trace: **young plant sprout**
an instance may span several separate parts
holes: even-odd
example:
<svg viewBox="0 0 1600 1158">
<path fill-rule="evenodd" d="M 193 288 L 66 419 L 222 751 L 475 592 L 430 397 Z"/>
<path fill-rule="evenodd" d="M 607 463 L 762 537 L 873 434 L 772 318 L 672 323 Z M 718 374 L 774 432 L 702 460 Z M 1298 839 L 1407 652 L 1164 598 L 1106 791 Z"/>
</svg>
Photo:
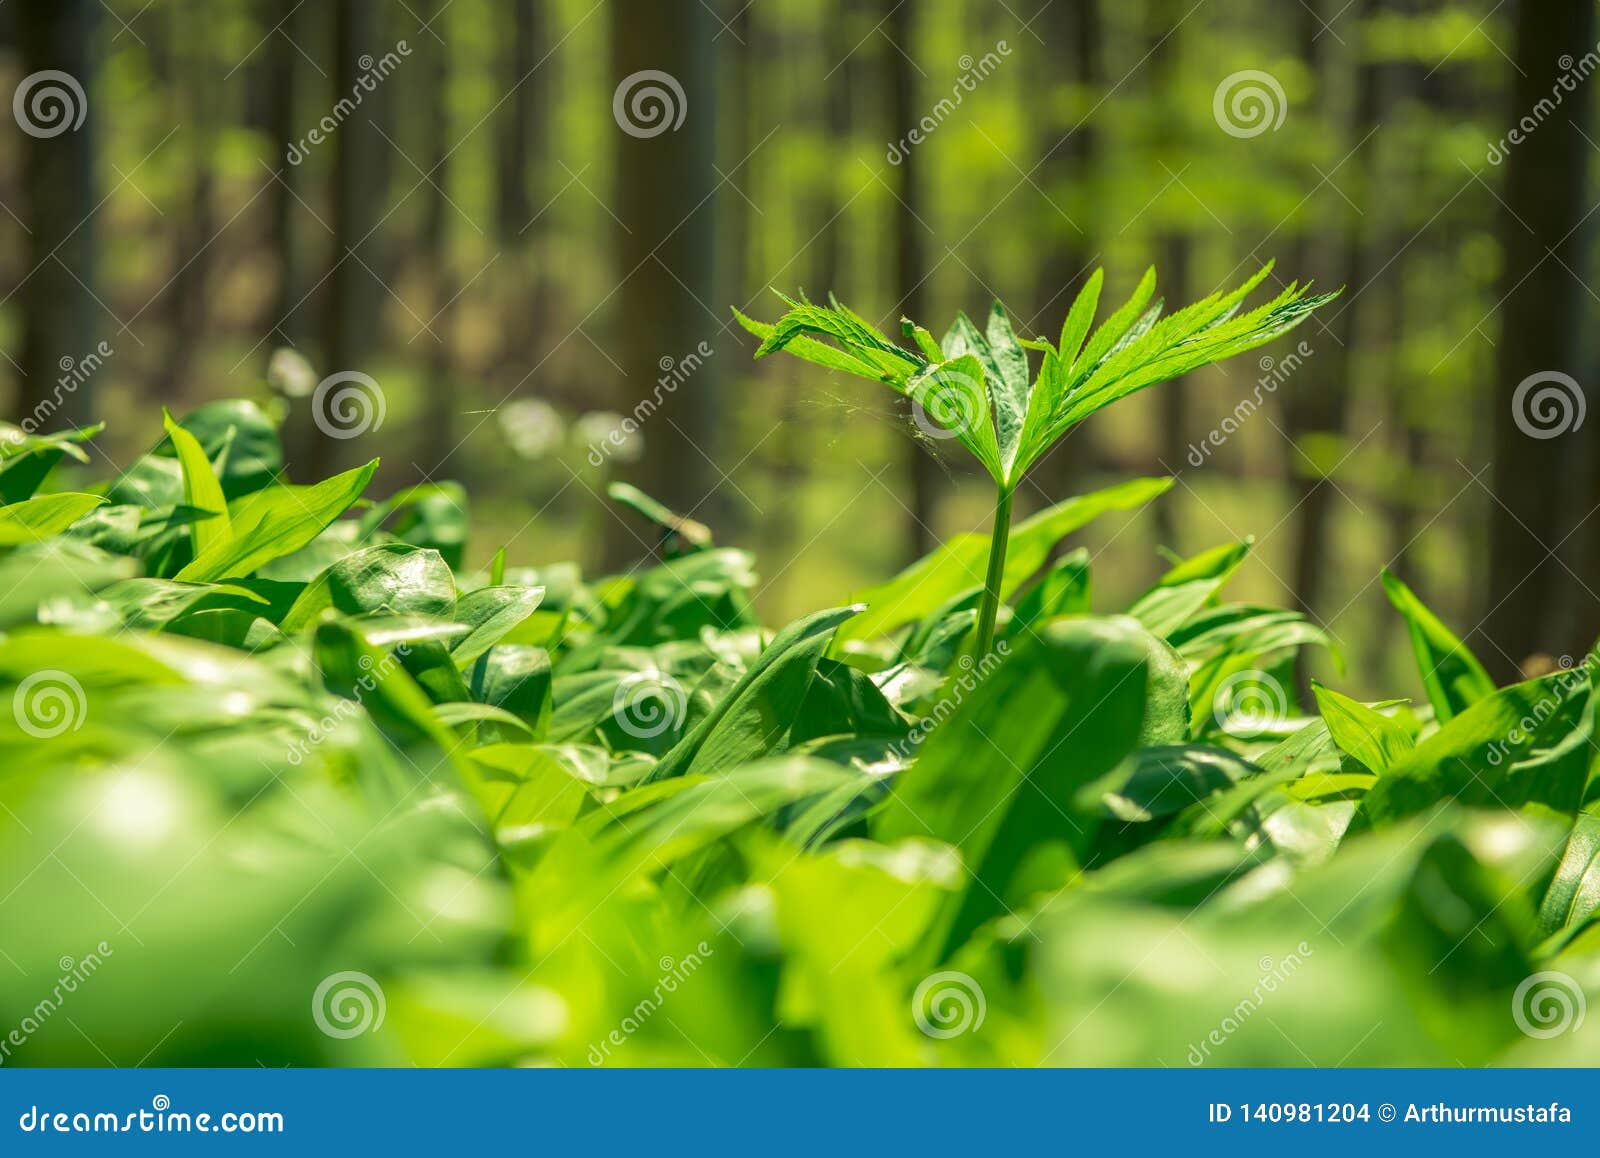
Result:
<svg viewBox="0 0 1600 1158">
<path fill-rule="evenodd" d="M 1029 469 L 1069 430 L 1091 414 L 1136 391 L 1262 345 L 1289 330 L 1338 294 L 1311 295 L 1309 285 L 1291 284 L 1272 300 L 1241 314 L 1242 301 L 1270 274 L 1271 262 L 1236 290 L 1215 294 L 1163 318 L 1163 301 L 1154 298 L 1156 274 L 1148 268 L 1131 298 L 1094 329 L 1104 272 L 1096 270 L 1070 307 L 1058 341 L 1018 338 L 1001 303 L 994 303 L 983 331 L 961 313 L 940 342 L 909 318 L 901 321 L 909 346 L 898 345 L 831 296 L 827 307 L 783 297 L 789 310 L 772 325 L 733 312 L 743 326 L 762 339 L 756 358 L 782 350 L 819 365 L 878 381 L 910 399 L 917 412 L 965 446 L 989 473 L 996 486 L 995 516 L 977 631 L 977 653 L 985 655 L 993 644 L 1015 491 Z M 1037 376 L 1032 375 L 1028 351 L 1043 355 Z"/>
</svg>

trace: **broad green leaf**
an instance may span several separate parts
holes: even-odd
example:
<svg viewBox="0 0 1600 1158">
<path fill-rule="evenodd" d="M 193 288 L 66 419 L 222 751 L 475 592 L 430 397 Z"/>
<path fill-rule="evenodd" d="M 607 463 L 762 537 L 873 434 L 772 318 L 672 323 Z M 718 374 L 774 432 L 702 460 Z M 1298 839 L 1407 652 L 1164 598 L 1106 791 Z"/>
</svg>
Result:
<svg viewBox="0 0 1600 1158">
<path fill-rule="evenodd" d="M 1031 892 L 1061 887 L 1088 855 L 1089 832 L 1068 811 L 1080 791 L 1115 768 L 1146 736 L 1147 719 L 1186 695 L 1182 670 L 1161 653 L 1164 646 L 1130 618 L 1064 618 L 1017 642 L 1008 657 L 978 683 L 922 743 L 914 766 L 901 774 L 873 829 L 877 840 L 930 837 L 957 847 L 973 883 L 946 907 L 927 947 L 926 964 L 946 958 L 985 921 L 1025 904 Z"/>
<path fill-rule="evenodd" d="M 1540 924 L 1545 934 L 1553 934 L 1584 921 L 1600 909 L 1600 816 L 1591 811 L 1579 815 L 1572 829 L 1555 875 L 1544 895 L 1539 911 Z"/>
<path fill-rule="evenodd" d="M 1139 620 L 1156 636 L 1167 638 L 1197 614 L 1236 571 L 1249 551 L 1254 540 L 1247 539 L 1239 543 L 1216 547 L 1184 561 L 1167 572 L 1153 589 L 1142 596 L 1128 609 L 1127 614 Z"/>
<path fill-rule="evenodd" d="M 295 633 L 313 624 L 325 610 L 332 609 L 348 615 L 452 616 L 456 606 L 455 578 L 439 553 L 399 542 L 353 551 L 308 585 L 280 624 L 285 633 Z"/>
<path fill-rule="evenodd" d="M 64 492 L 24 500 L 0 508 L 0 546 L 11 546 L 45 540 L 59 534 L 81 518 L 106 502 L 98 495 Z"/>
<path fill-rule="evenodd" d="M 163 410 L 165 427 L 174 447 L 182 470 L 184 503 L 209 515 L 191 525 L 194 555 L 198 557 L 208 549 L 219 546 L 230 537 L 230 524 L 226 498 L 211 462 L 195 437 L 174 421 L 170 413 Z"/>
<path fill-rule="evenodd" d="M 1423 683 L 1438 720 L 1443 724 L 1475 703 L 1493 694 L 1496 686 L 1475 656 L 1422 602 L 1397 576 L 1385 569 L 1382 576 L 1383 585 L 1389 600 L 1405 619 Z"/>
<path fill-rule="evenodd" d="M 1314 683 L 1313 688 L 1321 715 L 1335 742 L 1341 750 L 1380 777 L 1404 759 L 1415 747 L 1413 739 L 1398 723 L 1368 706 Z"/>
<path fill-rule="evenodd" d="M 181 581 L 212 581 L 249 575 L 266 563 L 305 547 L 356 501 L 369 483 L 379 463 L 375 461 L 311 486 L 275 485 L 243 499 L 231 512 L 229 537 L 198 556 L 174 577 Z"/>
<path fill-rule="evenodd" d="M 1354 824 L 1360 828 L 1423 812 L 1449 799 L 1484 808 L 1513 809 L 1532 804 L 1560 813 L 1576 814 L 1582 804 L 1593 758 L 1594 704 L 1586 669 L 1580 668 L 1526 681 L 1498 691 L 1467 708 L 1393 764 L 1361 801 Z"/>
</svg>

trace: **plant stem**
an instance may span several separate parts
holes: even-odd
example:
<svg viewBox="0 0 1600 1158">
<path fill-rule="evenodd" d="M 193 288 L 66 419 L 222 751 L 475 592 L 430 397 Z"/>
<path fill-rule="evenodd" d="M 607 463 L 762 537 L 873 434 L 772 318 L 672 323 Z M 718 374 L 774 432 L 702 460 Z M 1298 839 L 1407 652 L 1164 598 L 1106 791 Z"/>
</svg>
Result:
<svg viewBox="0 0 1600 1158">
<path fill-rule="evenodd" d="M 985 587 L 978 618 L 977 654 L 979 658 L 988 655 L 993 645 L 997 615 L 1002 593 L 1002 586 L 1010 527 L 1013 490 L 1001 485 L 997 492 Z"/>
</svg>

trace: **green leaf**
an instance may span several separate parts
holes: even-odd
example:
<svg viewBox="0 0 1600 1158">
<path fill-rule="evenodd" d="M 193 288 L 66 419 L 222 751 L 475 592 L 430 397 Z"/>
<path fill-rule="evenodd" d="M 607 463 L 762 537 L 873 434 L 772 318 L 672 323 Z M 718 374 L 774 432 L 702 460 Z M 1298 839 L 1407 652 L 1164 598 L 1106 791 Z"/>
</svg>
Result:
<svg viewBox="0 0 1600 1158">
<path fill-rule="evenodd" d="M 739 680 L 660 762 L 650 779 L 663 780 L 690 772 L 714 774 L 766 755 L 782 751 L 790 730 L 799 724 L 798 715 L 832 631 L 859 609 L 848 607 L 818 611 L 792 623 L 779 632 Z"/>
<path fill-rule="evenodd" d="M 393 543 L 354 551 L 329 568 L 305 588 L 279 626 L 287 633 L 295 633 L 314 623 L 329 608 L 349 615 L 385 615 L 451 617 L 456 607 L 456 593 L 453 575 L 438 552 L 400 543 Z"/>
<path fill-rule="evenodd" d="M 0 546 L 9 546 L 46 540 L 62 532 L 106 501 L 101 496 L 71 492 L 63 492 L 20 501 L 0 508 Z"/>
<path fill-rule="evenodd" d="M 229 537 L 196 557 L 174 577 L 181 581 L 212 581 L 249 575 L 268 562 L 286 556 L 310 543 L 361 496 L 377 468 L 377 459 L 367 464 L 309 487 L 277 485 L 258 492 L 241 501 L 231 513 Z"/>
<path fill-rule="evenodd" d="M 191 528 L 194 555 L 197 557 L 210 548 L 219 546 L 229 538 L 231 532 L 226 498 L 210 460 L 194 436 L 174 421 L 170 413 L 163 409 L 164 425 L 175 449 L 183 473 L 183 496 L 185 504 L 205 512 L 210 516 L 192 523 Z"/>
<path fill-rule="evenodd" d="M 1477 658 L 1422 602 L 1403 581 L 1386 569 L 1382 575 L 1383 586 L 1390 601 L 1405 619 L 1424 687 L 1440 723 L 1446 722 L 1475 703 L 1493 694 L 1495 685 Z"/>
<path fill-rule="evenodd" d="M 1540 925 L 1546 934 L 1553 934 L 1580 924 L 1600 909 L 1600 815 L 1586 811 L 1578 817 L 1572 829 L 1558 867 L 1540 905 L 1539 914 Z"/>
<path fill-rule="evenodd" d="M 973 881 L 948 907 L 935 929 L 926 964 L 945 958 L 987 920 L 1025 903 L 1031 892 L 1062 886 L 1088 853 L 1089 832 L 1069 812 L 1078 792 L 1116 767 L 1140 742 L 1150 717 L 1186 697 L 1183 671 L 1162 654 L 1163 646 L 1131 618 L 1061 619 L 1017 643 L 1003 663 L 975 674 L 976 685 L 922 743 L 915 764 L 900 776 L 873 829 L 879 841 L 928 836 L 957 847 Z"/>
<path fill-rule="evenodd" d="M 1338 748 L 1380 777 L 1404 759 L 1415 747 L 1413 739 L 1398 723 L 1367 706 L 1313 682 L 1313 689 L 1321 715 Z"/>
<path fill-rule="evenodd" d="M 1420 813 L 1450 799 L 1485 808 L 1518 808 L 1532 803 L 1559 813 L 1576 814 L 1582 803 L 1590 772 L 1594 734 L 1594 704 L 1586 670 L 1581 667 L 1513 685 L 1473 704 L 1415 747 L 1381 776 L 1359 805 L 1354 824 L 1360 828 Z"/>
<path fill-rule="evenodd" d="M 1167 572 L 1152 590 L 1146 593 L 1128 609 L 1127 614 L 1141 621 L 1155 635 L 1167 639 L 1207 605 L 1221 587 L 1237 570 L 1250 550 L 1253 538 L 1242 542 L 1216 547 L 1184 561 Z"/>
</svg>

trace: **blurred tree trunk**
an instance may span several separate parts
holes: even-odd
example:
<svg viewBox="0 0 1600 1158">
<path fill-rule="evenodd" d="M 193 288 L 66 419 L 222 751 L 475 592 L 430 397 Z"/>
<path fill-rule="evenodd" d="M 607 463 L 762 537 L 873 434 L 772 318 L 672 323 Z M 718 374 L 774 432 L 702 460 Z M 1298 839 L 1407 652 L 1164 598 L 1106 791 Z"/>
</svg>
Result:
<svg viewBox="0 0 1600 1158">
<path fill-rule="evenodd" d="M 424 167 L 431 177 L 424 214 L 420 246 L 432 280 L 430 323 L 433 333 L 419 339 L 428 346 L 428 394 L 417 453 L 417 466 L 434 479 L 454 477 L 452 460 L 456 436 L 455 416 L 460 407 L 454 376 L 454 300 L 458 284 L 451 260 L 450 231 L 452 210 L 447 197 L 451 145 L 449 88 L 451 77 L 450 39 L 441 32 L 439 38 L 425 34 L 420 38 L 423 60 L 418 62 L 426 70 L 420 79 L 427 93 Z M 443 14 L 442 0 L 422 0 L 419 11 L 425 21 L 433 21 Z"/>
<path fill-rule="evenodd" d="M 1328 540 L 1338 492 L 1321 474 L 1323 454 L 1307 452 L 1308 435 L 1329 435 L 1341 441 L 1346 432 L 1348 404 L 1353 393 L 1353 354 L 1361 302 L 1368 287 L 1370 249 L 1365 218 L 1335 193 L 1344 221 L 1324 251 L 1307 242 L 1300 248 L 1304 263 L 1291 271 L 1280 271 L 1279 281 L 1316 279 L 1320 255 L 1326 254 L 1346 292 L 1325 322 L 1312 321 L 1295 341 L 1305 341 L 1314 354 L 1285 387 L 1291 497 L 1297 512 L 1291 580 L 1297 608 L 1312 615 L 1325 608 L 1329 564 Z M 1381 65 L 1364 58 L 1357 68 L 1355 103 L 1349 137 L 1351 153 L 1336 177 L 1345 193 L 1359 205 L 1367 203 L 1372 184 L 1375 132 L 1382 119 Z M 1302 25 L 1304 46 L 1318 70 L 1321 114 L 1329 119 L 1327 69 L 1316 42 L 1316 13 L 1308 11 Z M 1352 25 L 1371 21 L 1384 8 L 1384 0 L 1358 0 Z"/>
<path fill-rule="evenodd" d="M 1041 11 L 1037 27 L 1046 43 L 1040 54 L 1042 73 L 1038 81 L 1045 98 L 1027 105 L 1030 115 L 1037 118 L 1036 180 L 1050 200 L 1042 203 L 1042 233 L 1033 298 L 1034 315 L 1026 328 L 1055 340 L 1070 305 L 1096 260 L 1093 244 L 1094 215 L 1067 206 L 1093 206 L 1099 143 L 1094 120 L 1067 98 L 1069 93 L 1087 94 L 1090 101 L 1098 100 L 1104 85 L 1104 34 L 1099 0 L 1082 0 L 1074 5 L 1055 1 Z M 1093 458 L 1093 424 L 1083 424 L 1069 432 L 1038 464 L 1033 477 L 1054 501 L 1081 491 L 1088 462 Z"/>
<path fill-rule="evenodd" d="M 1488 605 L 1482 629 L 1492 645 L 1481 658 L 1500 680 L 1515 678 L 1524 660 L 1540 651 L 1559 652 L 1565 644 L 1587 648 L 1600 621 L 1593 596 L 1585 594 L 1585 632 L 1581 638 L 1559 639 L 1556 609 L 1566 600 L 1571 579 L 1554 553 L 1572 530 L 1560 480 L 1573 477 L 1584 435 L 1574 432 L 1535 437 L 1571 427 L 1577 399 L 1564 395 L 1565 386 L 1547 381 L 1518 399 L 1519 386 L 1536 375 L 1581 375 L 1581 325 L 1588 298 L 1573 272 L 1587 270 L 1583 223 L 1589 212 L 1585 190 L 1591 152 L 1588 98 L 1563 101 L 1507 155 L 1500 234 L 1504 262 L 1494 390 L 1492 467 L 1494 500 L 1489 511 L 1490 543 Z M 1516 10 L 1509 122 L 1514 124 L 1550 98 L 1564 53 L 1580 52 L 1595 42 L 1595 4 L 1519 4 Z M 1565 411 L 1565 423 L 1540 421 L 1543 410 L 1534 399 L 1547 388 Z M 1586 583 L 1595 586 L 1600 570 L 1585 566 Z M 1591 418 L 1590 446 L 1600 425 Z M 1586 514 L 1600 490 L 1581 506 Z"/>
<path fill-rule="evenodd" d="M 174 274 L 166 291 L 169 315 L 163 389 L 167 401 L 186 395 L 196 358 L 208 338 L 211 298 L 209 283 L 215 255 L 216 222 L 213 207 L 216 180 L 213 165 L 218 114 L 219 74 L 214 57 L 216 7 L 207 0 L 188 0 L 179 10 L 184 34 L 175 38 L 181 115 L 187 131 L 183 135 L 187 149 L 188 205 L 178 222 L 174 240 Z"/>
<path fill-rule="evenodd" d="M 891 93 L 891 122 L 895 139 L 901 142 L 902 161 L 885 175 L 898 202 L 893 208 L 896 258 L 896 311 L 922 325 L 937 330 L 926 309 L 926 282 L 929 272 L 926 258 L 921 147 L 906 141 L 907 135 L 925 111 L 918 104 L 916 67 L 911 59 L 915 52 L 916 25 L 912 4 L 897 0 L 883 0 L 890 8 L 884 25 L 892 45 L 887 54 Z M 934 527 L 939 476 L 938 465 L 919 442 L 908 434 L 903 445 L 909 486 L 904 550 L 909 561 L 928 553 L 937 543 Z"/>
<path fill-rule="evenodd" d="M 1158 128 L 1155 134 L 1156 154 L 1174 174 L 1183 171 L 1187 147 L 1182 137 L 1181 30 L 1188 7 L 1182 0 L 1159 0 L 1153 5 L 1154 27 L 1149 31 L 1153 42 L 1151 60 L 1152 101 Z M 1191 267 L 1192 239 L 1182 227 L 1169 222 L 1163 226 L 1158 243 L 1158 290 L 1169 313 L 1182 308 L 1192 296 Z M 1186 454 L 1189 409 L 1186 378 L 1179 377 L 1161 385 L 1158 397 L 1160 430 L 1159 453 L 1164 471 L 1181 472 Z M 1181 494 L 1170 494 L 1153 505 L 1158 545 L 1183 553 L 1180 531 Z M 1169 198 L 1187 195 L 1176 179 L 1166 191 Z M 1168 566 L 1158 555 L 1150 561 L 1155 570 L 1152 581 Z"/>
<path fill-rule="evenodd" d="M 520 245 L 535 211 L 530 195 L 530 162 L 535 153 L 543 153 L 543 111 L 547 103 L 542 68 L 536 66 L 545 54 L 538 0 L 511 0 L 511 42 L 503 56 L 503 91 L 507 94 L 498 111 L 497 226 L 502 245 Z"/>
<path fill-rule="evenodd" d="M 264 49 L 263 82 L 267 130 L 277 152 L 268 159 L 268 166 L 277 176 L 268 189 L 268 243 L 278 261 L 279 277 L 268 324 L 272 329 L 264 346 L 269 358 L 273 347 L 283 343 L 300 344 L 304 332 L 293 316 L 303 280 L 296 253 L 296 196 L 300 187 L 300 167 L 288 162 L 289 150 L 299 131 L 297 100 L 301 71 L 299 52 L 292 41 L 296 31 L 294 16 L 283 17 L 278 0 L 258 0 L 259 21 L 264 34 L 283 20 L 283 27 L 268 34 Z"/>
<path fill-rule="evenodd" d="M 371 60 L 389 50 L 381 40 L 382 25 L 378 0 L 334 0 L 333 100 L 353 102 L 332 135 L 332 272 L 327 276 L 323 373 L 368 372 L 367 361 L 376 343 L 385 291 L 380 279 L 385 268 L 378 229 L 383 215 L 390 146 L 381 135 L 378 94 L 384 81 L 370 81 Z M 333 438 L 320 430 L 312 438 L 310 470 L 314 478 L 345 467 L 361 455 L 348 445 L 354 438 Z M 370 91 L 363 81 L 377 85 Z"/>
<path fill-rule="evenodd" d="M 96 130 L 107 112 L 94 104 L 98 96 L 95 44 L 100 12 L 99 0 L 20 0 L 15 15 L 25 78 L 50 69 L 68 74 L 72 85 L 46 77 L 27 82 L 27 130 L 23 143 L 28 272 L 18 293 L 23 329 L 17 417 L 30 419 L 30 429 L 57 428 L 91 422 L 93 378 L 79 382 L 73 369 L 105 340 L 114 351 L 125 344 L 113 318 L 97 303 L 97 199 Z"/>
<path fill-rule="evenodd" d="M 614 240 L 620 286 L 614 299 L 613 354 L 622 371 L 621 409 L 630 413 L 640 401 L 659 406 L 640 422 L 643 458 L 628 472 L 639 486 L 679 511 L 716 524 L 722 481 L 716 471 L 720 366 L 736 347 L 723 338 L 722 313 L 713 305 L 717 280 L 715 148 L 716 144 L 715 17 L 699 0 L 612 0 L 611 55 L 617 124 L 606 124 L 616 151 Z M 638 559 L 645 550 L 633 528 L 618 518 L 606 519 L 606 562 L 615 567 Z M 702 340 L 718 352 L 669 391 L 658 386 L 665 366 L 694 351 Z"/>
</svg>

